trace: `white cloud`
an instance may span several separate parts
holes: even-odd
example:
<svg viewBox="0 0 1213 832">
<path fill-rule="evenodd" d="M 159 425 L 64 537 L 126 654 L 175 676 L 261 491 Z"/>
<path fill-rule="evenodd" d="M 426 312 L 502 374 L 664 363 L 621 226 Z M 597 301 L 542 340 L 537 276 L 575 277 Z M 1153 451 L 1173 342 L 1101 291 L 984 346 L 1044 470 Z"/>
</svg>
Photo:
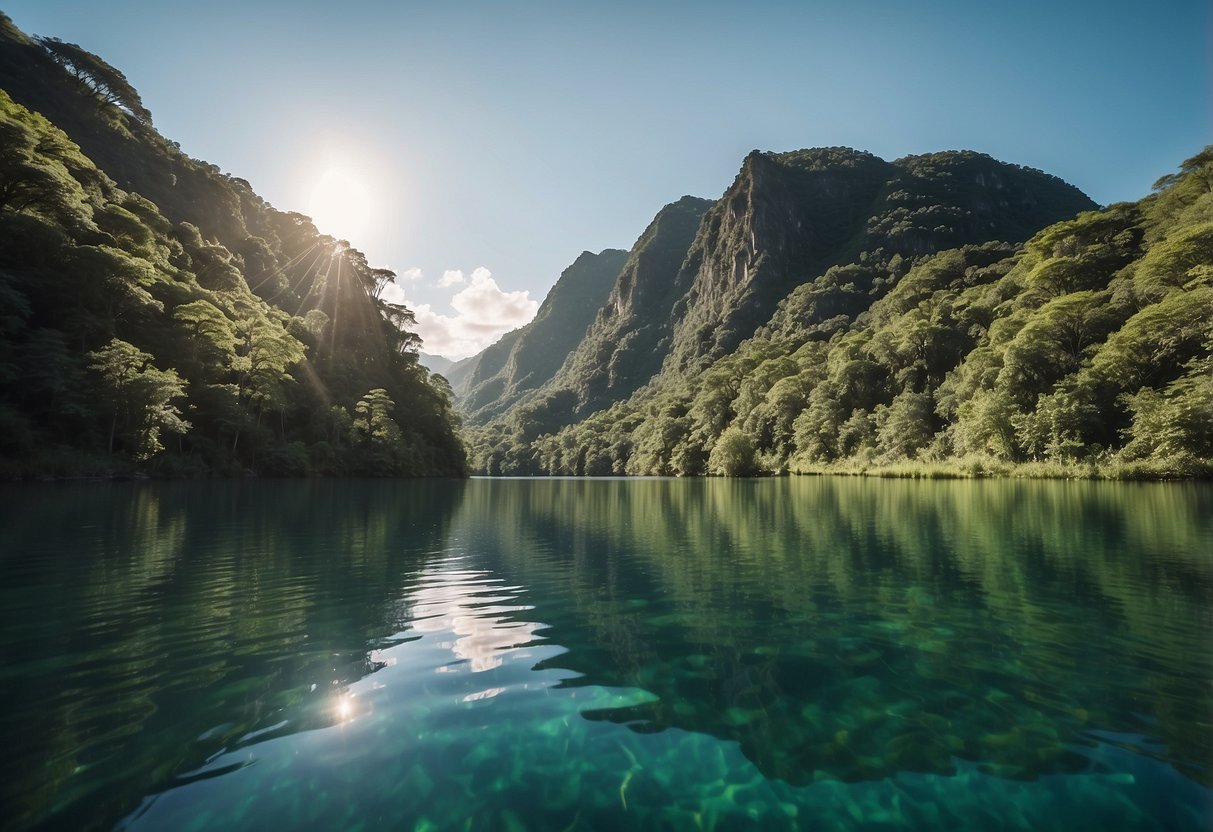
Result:
<svg viewBox="0 0 1213 832">
<path fill-rule="evenodd" d="M 428 303 L 416 306 L 417 332 L 423 339 L 425 352 L 456 359 L 475 354 L 495 341 L 502 335 L 529 322 L 537 312 L 540 303 L 531 299 L 527 291 L 506 292 L 501 289 L 486 268 L 480 266 L 472 272 L 470 283 L 452 297 L 450 304 L 457 314 L 452 316 L 435 312 Z"/>
<path fill-rule="evenodd" d="M 407 282 L 411 283 L 420 281 L 423 276 L 421 269 L 417 267 L 412 267 L 396 274 L 393 281 L 386 283 L 381 290 L 379 297 L 389 303 L 407 305 L 405 293 L 401 284 Z"/>
<path fill-rule="evenodd" d="M 502 333 L 530 321 L 538 311 L 538 302 L 531 300 L 527 291 L 504 292 L 500 288 L 487 268 L 479 267 L 472 272 L 470 285 L 456 293 L 451 301 L 451 306 L 470 322 L 502 327 Z"/>
<path fill-rule="evenodd" d="M 396 280 L 387 282 L 383 287 L 380 293 L 380 298 L 386 302 L 396 304 L 406 304 L 405 292 L 399 284 L 401 277 L 397 276 Z"/>
<path fill-rule="evenodd" d="M 464 274 L 461 270 L 445 270 L 437 285 L 440 289 L 464 283 L 465 279 Z"/>
</svg>

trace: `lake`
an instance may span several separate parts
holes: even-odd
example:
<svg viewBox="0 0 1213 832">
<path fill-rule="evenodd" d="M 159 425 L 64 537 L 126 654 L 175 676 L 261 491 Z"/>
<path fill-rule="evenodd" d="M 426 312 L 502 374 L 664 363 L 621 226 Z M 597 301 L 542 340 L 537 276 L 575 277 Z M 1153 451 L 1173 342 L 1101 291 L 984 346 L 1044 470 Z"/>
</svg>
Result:
<svg viewBox="0 0 1213 832">
<path fill-rule="evenodd" d="M 228 482 L 5 486 L 0 534 L 0 803 L 7 828 L 163 830 L 296 829 L 537 830 L 594 829 L 1207 829 L 1213 811 L 1213 485 L 793 478 L 770 480 L 553 480 Z"/>
</svg>

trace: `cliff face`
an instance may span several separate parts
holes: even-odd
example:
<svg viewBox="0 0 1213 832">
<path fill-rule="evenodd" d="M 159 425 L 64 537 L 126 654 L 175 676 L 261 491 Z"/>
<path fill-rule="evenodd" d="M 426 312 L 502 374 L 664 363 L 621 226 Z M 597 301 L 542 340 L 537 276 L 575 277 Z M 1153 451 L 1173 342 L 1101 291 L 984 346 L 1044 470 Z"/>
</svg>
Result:
<svg viewBox="0 0 1213 832">
<path fill-rule="evenodd" d="M 1054 177 L 970 152 L 951 152 L 904 158 L 893 163 L 846 148 L 825 148 L 778 154 L 753 152 L 747 157 L 736 180 L 706 217 L 676 282 L 688 289 L 672 313 L 676 323 L 667 372 L 686 373 L 730 352 L 769 320 L 782 299 L 840 264 L 865 263 L 872 267 L 869 278 L 818 305 L 816 324 L 836 315 L 852 315 L 872 300 L 863 296 L 878 288 L 873 281 L 898 258 L 916 258 L 948 248 L 994 240 L 1021 242 L 1046 225 L 1096 207 L 1083 193 Z"/>
<path fill-rule="evenodd" d="M 834 148 L 786 154 L 765 154 L 756 151 L 747 156 L 735 181 L 707 215 L 677 279 L 686 292 L 673 311 L 676 322 L 669 367 L 680 371 L 699 363 L 696 359 L 726 353 L 768 319 L 779 299 L 813 275 L 861 231 L 869 208 L 889 176 L 890 165 L 872 154 Z"/>
<path fill-rule="evenodd" d="M 822 148 L 783 153 L 750 153 L 735 180 L 717 202 L 686 197 L 662 209 L 634 246 L 614 286 L 585 337 L 547 384 L 497 405 L 489 403 L 507 389 L 499 374 L 514 346 L 505 339 L 480 355 L 478 373 L 486 379 L 474 412 L 495 416 L 525 406 L 528 432 L 558 429 L 627 399 L 650 382 L 666 386 L 686 381 L 757 333 L 799 338 L 828 337 L 881 297 L 916 260 L 942 250 L 992 240 L 1020 242 L 1047 225 L 1096 206 L 1079 191 L 1055 177 L 970 152 L 944 152 L 889 161 L 850 148 Z"/>
<path fill-rule="evenodd" d="M 550 381 L 567 356 L 582 340 L 596 312 L 605 302 L 628 255 L 620 250 L 608 249 L 596 254 L 584 251 L 562 274 L 541 305 L 534 320 L 523 327 L 509 333 L 480 353 L 463 386 L 459 401 L 460 407 L 472 422 L 484 421 L 506 410 L 526 394 Z"/>
<path fill-rule="evenodd" d="M 711 201 L 688 196 L 662 208 L 634 245 L 609 294 L 585 336 L 568 358 L 548 387 L 576 392 L 576 413 L 590 413 L 625 398 L 650 379 L 669 350 L 673 309 L 686 290 L 677 282 L 684 259 Z"/>
</svg>

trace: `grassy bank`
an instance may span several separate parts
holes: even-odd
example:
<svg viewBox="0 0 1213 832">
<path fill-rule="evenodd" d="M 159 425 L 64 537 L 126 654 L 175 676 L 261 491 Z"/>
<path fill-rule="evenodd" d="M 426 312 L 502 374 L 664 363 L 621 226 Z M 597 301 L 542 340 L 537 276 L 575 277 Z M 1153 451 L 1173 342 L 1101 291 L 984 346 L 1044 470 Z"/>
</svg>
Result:
<svg viewBox="0 0 1213 832">
<path fill-rule="evenodd" d="M 1078 479 L 1132 481 L 1149 481 L 1195 479 L 1213 479 L 1213 460 L 1183 457 L 1130 461 L 1114 459 L 1098 461 L 1040 461 L 1013 463 L 989 457 L 970 457 L 926 461 L 912 460 L 881 462 L 850 459 L 827 464 L 791 462 L 789 473 L 803 475 L 843 475 L 914 479 L 1034 478 L 1039 479 Z"/>
</svg>

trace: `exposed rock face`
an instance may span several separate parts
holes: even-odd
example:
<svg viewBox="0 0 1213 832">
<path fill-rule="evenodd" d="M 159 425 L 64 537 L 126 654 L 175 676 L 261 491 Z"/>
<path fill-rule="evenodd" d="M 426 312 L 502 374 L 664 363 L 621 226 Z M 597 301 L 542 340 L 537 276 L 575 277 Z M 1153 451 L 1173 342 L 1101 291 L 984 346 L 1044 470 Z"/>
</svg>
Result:
<svg viewBox="0 0 1213 832">
<path fill-rule="evenodd" d="M 500 374 L 516 346 L 509 336 L 480 355 L 476 375 L 483 380 L 475 407 L 464 406 L 481 422 L 518 404 L 530 409 L 528 420 L 544 432 L 571 424 L 630 396 L 660 374 L 664 385 L 698 372 L 764 327 L 794 329 L 800 337 L 845 325 L 886 291 L 913 261 L 944 249 L 994 240 L 1019 243 L 1047 225 L 1096 207 L 1083 193 L 1055 177 L 965 150 L 913 156 L 890 162 L 850 148 L 821 148 L 782 153 L 751 152 L 735 180 L 717 202 L 687 196 L 663 208 L 633 247 L 613 287 L 585 336 L 550 380 L 496 406 L 509 388 Z"/>
<path fill-rule="evenodd" d="M 629 396 L 657 372 L 669 349 L 673 323 L 672 310 L 687 289 L 676 282 L 684 260 L 705 213 L 713 202 L 686 195 L 659 212 L 634 245 L 608 297 L 585 336 L 556 375 L 550 387 L 576 391 L 577 413 L 585 415 Z"/>
<path fill-rule="evenodd" d="M 571 351 L 581 342 L 597 310 L 602 307 L 627 257 L 627 252 L 608 248 L 598 254 L 583 252 L 563 273 L 543 302 L 534 320 L 522 327 L 509 333 L 480 353 L 474 365 L 456 392 L 460 394 L 460 407 L 472 421 L 484 421 L 506 410 L 526 394 L 550 381 Z"/>
<path fill-rule="evenodd" d="M 825 148 L 778 154 L 751 152 L 735 181 L 705 218 L 676 283 L 688 286 L 684 299 L 674 308 L 675 334 L 666 370 L 681 373 L 729 352 L 769 320 L 782 298 L 835 266 L 871 258 L 886 262 L 894 256 L 911 258 L 954 247 L 991 240 L 1021 242 L 1046 225 L 1096 207 L 1084 194 L 1057 178 L 970 152 L 949 152 L 906 158 L 890 163 L 872 155 L 845 148 Z M 821 304 L 821 315 L 850 313 L 845 304 Z"/>
</svg>

